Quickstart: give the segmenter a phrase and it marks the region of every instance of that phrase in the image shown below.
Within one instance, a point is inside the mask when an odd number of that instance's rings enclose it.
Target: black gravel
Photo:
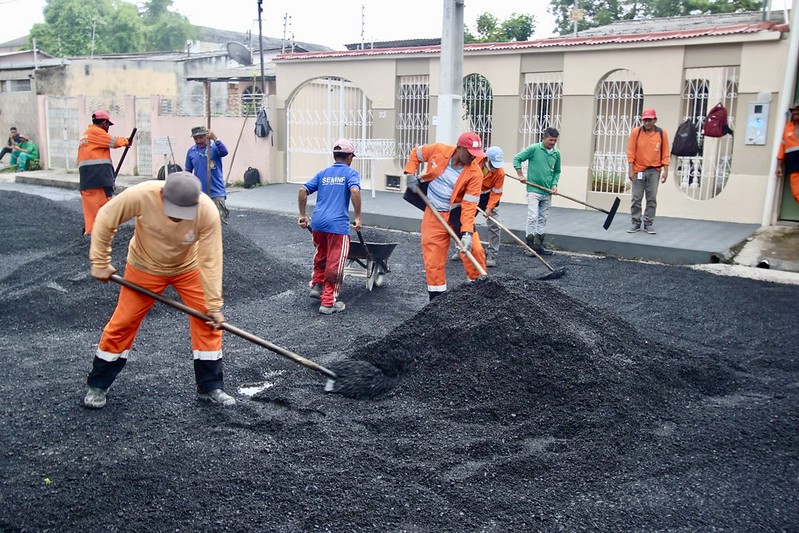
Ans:
[[[145,321],[126,367],[109,393],[108,407],[98,411],[83,409],[84,378],[120,288],[90,280],[78,200],[55,202],[33,195],[0,191],[0,399],[0,531],[456,531],[788,531],[799,525],[799,357],[796,313],[799,287],[713,275],[688,268],[555,254],[550,263],[569,272],[557,281],[535,281],[548,270],[513,246],[506,246],[490,278],[467,284],[460,265],[449,262],[450,291],[428,305],[418,235],[365,228],[367,242],[396,242],[385,285],[367,292],[362,278],[347,277],[341,297],[348,304],[346,312],[323,317],[307,293],[312,243],[292,218],[235,209],[225,230],[225,314],[230,323],[332,369],[377,372],[376,398],[361,400],[324,392],[326,377],[233,335],[225,335],[226,389],[240,401],[235,408],[221,408],[196,401],[186,316],[157,302]],[[114,263],[122,272],[131,226],[125,225],[115,239]]]

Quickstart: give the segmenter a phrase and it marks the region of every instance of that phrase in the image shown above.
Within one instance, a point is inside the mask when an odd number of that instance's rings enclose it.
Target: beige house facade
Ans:
[[[689,119],[698,128],[702,151],[696,157],[672,157],[668,179],[658,193],[658,216],[761,224],[775,150],[775,124],[784,124],[787,110],[778,108],[789,50],[787,25],[759,20],[760,13],[622,23],[618,29],[575,37],[511,43],[470,44],[464,47],[463,129],[478,131],[486,146],[495,145],[504,149],[507,172],[512,172],[512,157],[526,146],[539,141],[546,126],[559,129],[563,168],[558,190],[567,195],[606,209],[620,195],[623,209],[629,210],[626,150],[628,137],[644,108],[653,108],[671,141],[679,124]],[[438,46],[280,55],[275,60],[276,92],[270,100],[276,135],[269,173],[300,184],[330,162],[329,149],[338,136],[354,140],[365,190],[402,192],[402,167],[413,145],[435,142],[441,60]],[[700,134],[706,114],[718,103],[727,109],[733,134],[714,139]],[[778,183],[773,218],[777,223],[799,221],[799,208],[783,201],[784,183]],[[525,189],[518,181],[506,179],[503,202],[525,203]],[[553,205],[566,208],[585,207],[557,196]]]

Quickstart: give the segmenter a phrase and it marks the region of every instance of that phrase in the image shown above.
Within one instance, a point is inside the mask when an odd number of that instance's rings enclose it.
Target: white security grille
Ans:
[[[212,94],[211,103],[211,117],[232,117],[255,116],[262,105],[267,104],[259,88],[246,88],[242,94],[232,93],[222,97]],[[206,99],[203,93],[190,96],[176,97],[160,97],[159,102],[159,116],[206,117]]]
[[[683,121],[689,119],[696,125],[700,151],[699,155],[692,157],[675,157],[671,164],[679,181],[680,189],[692,199],[705,200],[713,198],[719,194],[727,184],[731,170],[733,142],[732,135],[726,135],[720,138],[711,138],[702,136],[702,129],[706,115],[717,103],[721,103],[728,111],[728,121],[731,129],[735,131],[734,116],[737,103],[738,79],[738,67],[705,68],[686,69],[684,87],[682,96],[684,104]]]
[[[333,143],[340,138],[350,139],[356,147],[356,157],[352,165],[365,178],[371,181],[371,177],[363,174],[370,169],[365,159],[359,156],[358,148],[359,144],[367,149],[366,141],[371,138],[373,116],[371,102],[360,88],[341,78],[320,78],[306,83],[295,93],[287,107],[287,178],[289,182],[303,182],[320,170],[331,164]],[[368,150],[383,150],[369,145]],[[371,185],[362,183],[362,187]]]
[[[591,166],[592,176],[592,191],[619,194],[629,193],[630,183],[628,179],[627,144],[631,130],[639,123],[643,102],[643,92],[642,85],[629,70],[616,70],[607,75],[600,83],[596,92],[597,112],[594,128],[594,152]]]
[[[397,97],[397,147],[396,160],[403,167],[412,149],[416,146],[427,143],[429,127],[430,89],[429,75],[422,76],[400,76]]]
[[[493,106],[493,92],[489,81],[481,75],[472,73],[466,76],[463,82],[463,117],[468,123],[468,128],[480,136],[483,146],[487,147],[491,145]]]
[[[531,73],[525,74],[524,87],[521,97],[523,108],[522,123],[520,131],[523,137],[523,147],[540,142],[543,137],[543,131],[549,127],[560,129],[562,103],[563,99],[563,77],[562,72],[549,72],[545,73]]]

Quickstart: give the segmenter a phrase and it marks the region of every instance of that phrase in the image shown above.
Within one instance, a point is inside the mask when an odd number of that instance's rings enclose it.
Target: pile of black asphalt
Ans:
[[[157,302],[144,322],[125,367],[101,411],[83,408],[84,382],[103,326],[113,310],[120,287],[91,280],[78,199],[55,201],[22,192],[0,191],[0,485],[0,529],[6,531],[284,531],[791,530],[799,523],[799,349],[796,309],[799,287],[714,275],[688,268],[557,253],[550,262],[569,271],[557,281],[536,281],[547,270],[515,246],[506,245],[489,277],[467,284],[460,263],[448,262],[449,291],[428,304],[418,235],[366,227],[364,237],[372,243],[397,243],[384,285],[368,292],[363,277],[347,276],[341,293],[347,311],[324,317],[307,293],[313,247],[308,234],[290,217],[234,209],[225,231],[225,317],[232,324],[325,366],[353,360],[374,366],[389,384],[377,397],[361,400],[324,392],[325,376],[233,335],[225,334],[225,389],[239,400],[235,407],[224,408],[197,401],[186,315]],[[132,226],[122,225],[113,245],[114,265],[122,272]]]

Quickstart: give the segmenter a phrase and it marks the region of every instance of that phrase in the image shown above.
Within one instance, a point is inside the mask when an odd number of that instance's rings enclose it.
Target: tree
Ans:
[[[168,10],[173,0],[150,0],[140,14],[135,4],[121,0],[48,0],[43,11],[45,22],[34,25],[31,31],[31,39],[36,39],[38,48],[56,56],[82,56],[94,54],[123,53],[150,51],[182,50],[187,40],[193,36],[193,28],[185,16]]]
[[[523,15],[515,13],[508,18],[501,22],[497,17],[485,11],[476,21],[477,36],[471,33],[469,29],[465,27],[464,34],[464,41],[467,43],[482,42],[495,42],[526,41],[533,34],[535,27],[535,18],[531,15]]]
[[[750,11],[758,11],[762,6],[762,0],[579,0],[578,7],[584,11],[584,19],[578,22],[578,31],[609,24],[617,21],[652,18]],[[574,31],[574,23],[569,19],[569,15],[575,4],[574,0],[550,0],[549,12],[555,16],[558,31],[562,36]]]
[[[144,10],[141,17],[146,25],[146,51],[182,50],[185,46],[187,41],[194,36],[194,28],[186,17],[176,12],[168,11],[173,4],[173,0],[151,0],[144,4]]]

